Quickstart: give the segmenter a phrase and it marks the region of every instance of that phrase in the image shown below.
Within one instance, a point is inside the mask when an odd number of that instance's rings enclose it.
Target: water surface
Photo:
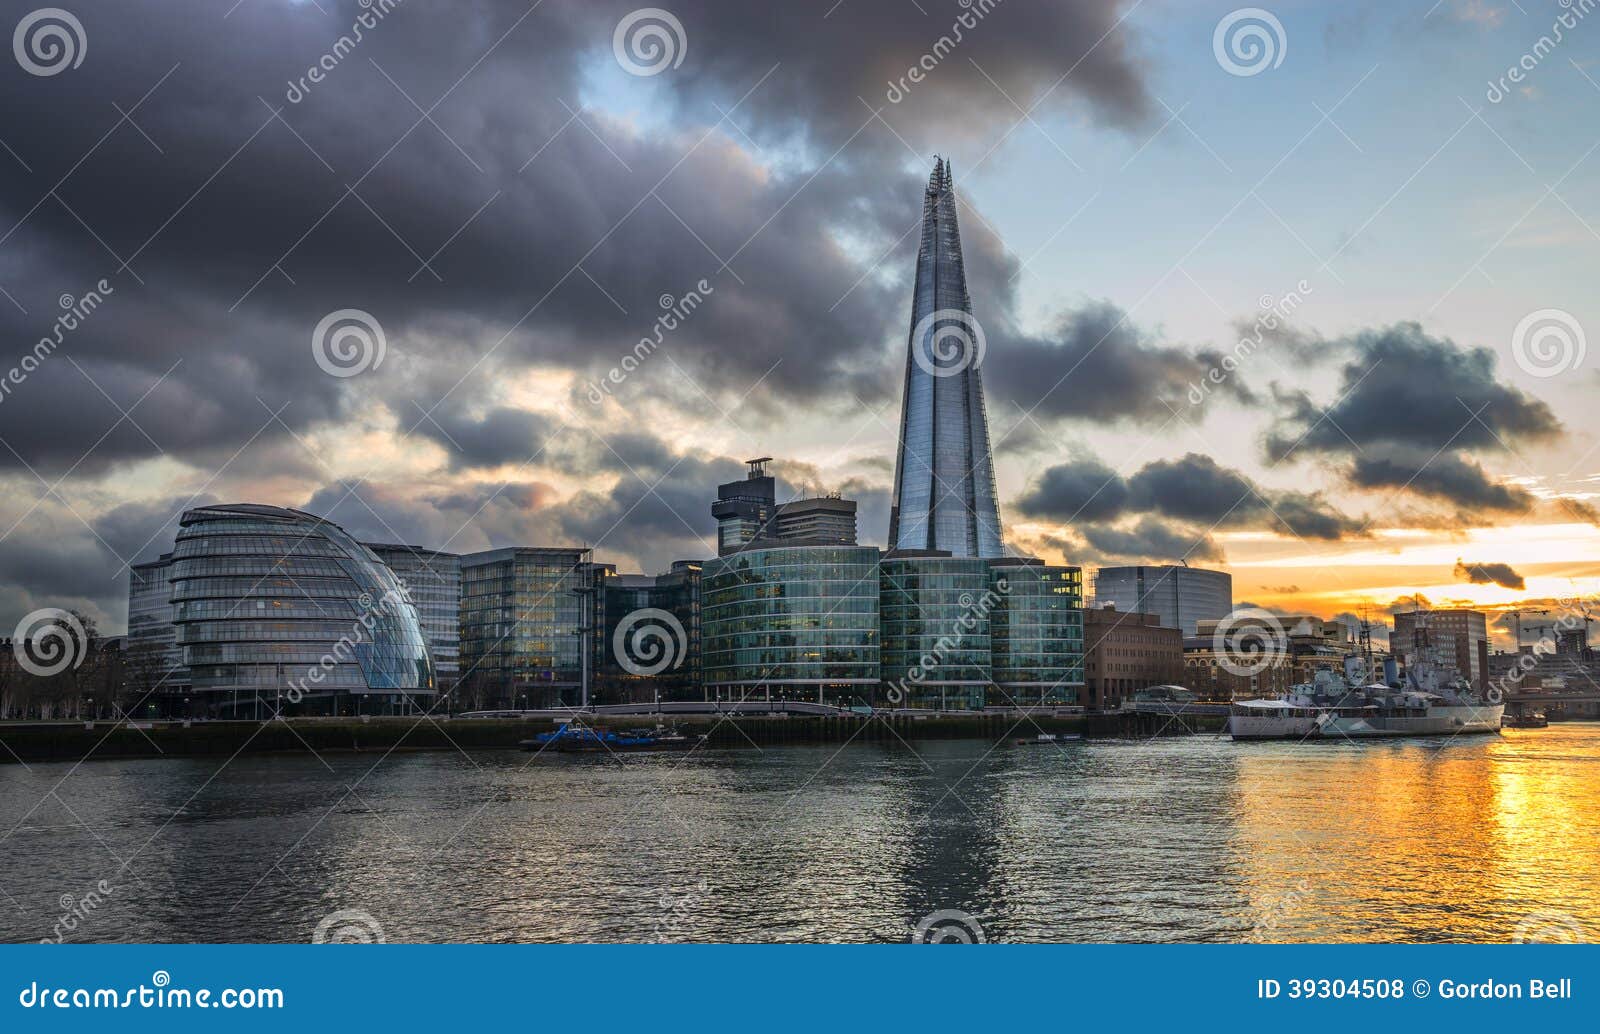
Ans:
[[[540,756],[499,752],[170,759],[0,766],[0,939],[95,941],[307,941],[330,914],[334,931],[376,923],[389,941],[749,940],[904,941],[919,918],[947,909],[970,915],[989,941],[1507,941],[1533,930],[1600,937],[1600,725],[1571,724],[1488,737],[1333,744],[1236,744],[1209,736],[1019,748],[968,741],[704,751],[692,755]],[[104,880],[112,892],[90,908],[82,900]]]

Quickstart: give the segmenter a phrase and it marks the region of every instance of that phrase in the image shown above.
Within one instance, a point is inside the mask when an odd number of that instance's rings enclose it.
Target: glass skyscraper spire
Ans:
[[[1004,556],[980,371],[985,342],[981,326],[973,319],[964,268],[950,164],[937,158],[926,192],[912,308],[899,443],[889,534],[889,549],[947,551],[957,557],[999,557]]]

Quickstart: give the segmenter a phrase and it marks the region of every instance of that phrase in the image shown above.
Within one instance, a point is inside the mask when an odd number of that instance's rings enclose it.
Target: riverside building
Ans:
[[[266,717],[281,710],[285,714],[409,714],[429,707],[437,690],[432,661],[417,612],[396,576],[373,552],[330,521],[296,510],[253,503],[195,508],[182,514],[168,574],[177,644],[190,679],[195,711],[219,717]]]
[[[411,545],[368,543],[368,548],[389,567],[406,587],[415,607],[433,659],[438,692],[444,696],[453,690],[459,675],[459,618],[461,591],[461,559],[458,555]]]
[[[597,591],[602,576],[590,549],[574,547],[508,547],[461,556],[460,646],[460,707],[519,709],[580,706],[594,658],[598,653],[601,622]]]

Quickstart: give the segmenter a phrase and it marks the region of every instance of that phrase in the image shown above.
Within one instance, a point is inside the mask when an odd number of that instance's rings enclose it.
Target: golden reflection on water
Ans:
[[[1239,939],[1271,941],[1513,941],[1538,929],[1581,931],[1589,941],[1600,937],[1600,725],[1575,724],[1448,741],[1370,741],[1342,744],[1242,745],[1232,799],[1234,830],[1230,859],[1246,901]]]

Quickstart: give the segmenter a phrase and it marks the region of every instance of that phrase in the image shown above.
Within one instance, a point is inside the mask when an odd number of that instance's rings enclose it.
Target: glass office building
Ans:
[[[390,568],[336,524],[300,511],[270,506],[242,504],[196,508],[182,514],[169,574],[176,640],[190,674],[195,709],[224,717],[265,717],[279,710],[287,714],[404,714],[429,707],[437,687],[418,613]]]
[[[982,709],[991,679],[990,615],[999,596],[991,590],[990,564],[984,558],[952,557],[948,553],[886,553],[879,566],[881,637],[882,706],[895,708]]]
[[[878,550],[874,547],[816,546],[750,549],[706,562],[703,569],[702,654],[707,692],[715,699],[795,699],[842,706],[865,706],[873,702],[880,680]]]
[[[669,572],[655,576],[611,573],[608,564],[601,585],[603,604],[603,628],[591,696],[593,703],[604,704],[699,700],[703,698],[701,647],[702,564],[697,561],[674,561]],[[640,669],[653,669],[659,665],[661,670],[643,674]]]
[[[964,268],[953,183],[948,161],[937,161],[925,193],[921,241],[918,254],[888,542],[891,550],[939,550],[960,557],[1000,557],[1004,555],[981,378],[983,331],[973,317]]]
[[[178,645],[171,585],[172,553],[165,553],[156,561],[131,565],[128,602],[125,677],[136,704],[135,713],[140,716],[157,715],[171,717],[184,717],[183,702],[190,690],[188,669],[184,665],[182,648]]]
[[[456,707],[520,709],[577,706],[583,702],[585,679],[598,652],[601,629],[596,589],[600,574],[589,549],[574,547],[510,547],[461,556],[460,647],[461,674]]]
[[[1094,599],[1096,607],[1114,606],[1119,611],[1158,614],[1163,627],[1179,628],[1185,636],[1196,636],[1198,622],[1220,620],[1232,612],[1232,579],[1227,573],[1179,565],[1100,567],[1095,576]]]
[[[460,556],[411,545],[368,543],[368,548],[388,565],[406,588],[415,607],[433,660],[437,687],[440,694],[447,694],[453,689],[459,674],[459,607],[461,588]]]
[[[1083,685],[1084,645],[1081,568],[1045,565],[1038,561],[1018,558],[991,562],[990,579],[998,601],[990,616],[993,689],[988,699],[989,706],[1044,706],[1076,704]]]

